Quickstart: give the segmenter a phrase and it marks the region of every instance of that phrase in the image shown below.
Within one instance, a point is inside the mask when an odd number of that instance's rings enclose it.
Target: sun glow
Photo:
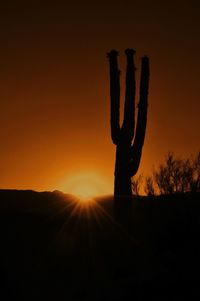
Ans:
[[[81,200],[85,201],[92,198],[102,195],[110,194],[112,190],[111,186],[108,180],[102,176],[94,172],[80,172],[67,177],[63,182],[62,180],[61,189],[63,191],[78,196]]]

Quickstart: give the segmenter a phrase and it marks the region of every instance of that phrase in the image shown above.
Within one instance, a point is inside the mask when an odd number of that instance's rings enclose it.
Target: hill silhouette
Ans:
[[[115,221],[112,215],[112,197],[97,198],[87,204],[79,203],[78,198],[58,192],[42,192],[10,190],[0,190],[0,226],[1,239],[0,288],[1,300],[144,300],[151,299],[158,300],[193,299],[200,296],[198,274],[200,266],[200,242],[199,238],[200,230],[199,216],[200,212],[199,194],[183,194],[170,196],[150,197],[137,197],[132,200],[132,222],[129,229],[125,229]]]

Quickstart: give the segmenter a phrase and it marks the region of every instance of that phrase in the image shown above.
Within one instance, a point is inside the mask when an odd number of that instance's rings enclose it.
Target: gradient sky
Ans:
[[[115,148],[111,141],[109,119],[109,82],[108,63],[105,53],[112,49],[118,49],[121,54],[119,62],[122,73],[121,78],[122,88],[121,99],[123,102],[125,66],[124,48],[136,48],[137,80],[140,73],[140,57],[146,54],[150,57],[151,71],[147,130],[140,172],[148,173],[163,160],[166,153],[170,150],[181,156],[188,156],[197,152],[200,148],[200,85],[199,81],[200,59],[200,2],[196,0],[184,1],[175,0],[171,1],[97,1],[11,1],[1,1],[0,8],[0,123],[0,188],[8,188],[46,190],[60,189],[67,190],[67,181],[74,175],[94,172],[107,182],[109,191],[112,192],[113,170],[115,155]]]

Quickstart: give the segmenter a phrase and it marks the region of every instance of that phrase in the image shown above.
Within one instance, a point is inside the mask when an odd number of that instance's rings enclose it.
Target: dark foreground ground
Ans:
[[[47,193],[49,192],[39,193],[28,191],[0,190],[0,300],[127,300],[200,300],[200,200],[199,195],[181,195],[167,198],[161,197],[155,199],[139,198],[133,200],[133,214],[132,223],[127,231],[112,219],[112,198],[99,199],[86,205],[81,205],[71,197],[58,192]]]

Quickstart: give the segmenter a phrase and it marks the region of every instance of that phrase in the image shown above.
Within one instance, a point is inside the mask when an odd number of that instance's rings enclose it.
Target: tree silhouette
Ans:
[[[175,157],[174,153],[168,152],[166,159],[153,174],[154,181],[158,188],[159,194],[172,194],[177,193],[194,192],[198,192],[200,189],[200,151],[197,155],[193,161],[189,158],[182,159]]]
[[[147,176],[145,179],[145,183],[144,190],[148,197],[149,196],[153,196],[155,195],[155,191],[153,179],[151,176]]]
[[[126,89],[125,93],[124,116],[121,128],[119,119],[120,113],[120,78],[119,80],[120,73],[117,60],[118,52],[115,50],[110,51],[107,55],[109,60],[110,72],[110,88],[111,110],[111,134],[112,140],[116,147],[115,175],[114,188],[114,205],[118,206],[125,197],[128,201],[132,195],[131,183],[131,179],[137,172],[139,167],[145,135],[147,118],[147,106],[149,78],[149,60],[147,56],[142,57],[141,69],[140,92],[140,97],[138,105],[138,113],[136,129],[135,128],[135,95],[136,91],[134,58],[135,50],[131,49],[126,49],[125,52],[127,60],[126,77]],[[132,143],[133,137],[134,141]]]

